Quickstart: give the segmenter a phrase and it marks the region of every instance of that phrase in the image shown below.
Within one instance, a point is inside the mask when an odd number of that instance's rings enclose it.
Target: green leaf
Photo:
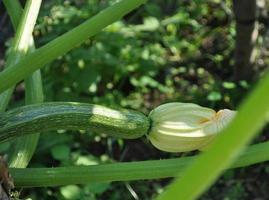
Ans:
[[[79,155],[79,156],[75,163],[77,165],[95,165],[99,163],[97,159],[98,158],[96,158],[93,156],[85,156]]]
[[[231,82],[223,82],[223,84],[222,84],[225,89],[234,89],[236,87],[235,83]]]
[[[69,158],[70,152],[70,147],[69,147],[65,145],[58,145],[60,146],[56,146],[51,149],[51,153],[54,159],[59,160],[67,160]]]
[[[110,183],[91,183],[93,184],[88,184],[86,187],[89,192],[96,194],[100,194],[104,192],[110,187]]]
[[[63,196],[65,199],[72,200],[79,199],[81,192],[81,188],[80,190],[79,186],[75,185],[70,185],[62,187],[61,186],[60,192]]]
[[[222,96],[219,92],[213,91],[212,92],[211,91],[207,97],[208,100],[211,101],[218,101],[222,99]]]

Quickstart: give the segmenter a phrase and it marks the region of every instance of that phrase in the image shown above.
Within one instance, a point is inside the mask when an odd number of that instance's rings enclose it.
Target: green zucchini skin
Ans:
[[[89,130],[101,134],[103,133],[113,137],[129,139],[139,138],[147,133],[150,125],[149,119],[143,114],[139,112],[131,110],[116,110],[98,105],[72,102],[53,102],[49,103],[35,104],[17,108],[0,115],[0,143],[26,134],[62,129],[67,130]]]

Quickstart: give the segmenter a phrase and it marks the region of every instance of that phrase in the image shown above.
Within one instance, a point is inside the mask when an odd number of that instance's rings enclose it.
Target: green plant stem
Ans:
[[[184,169],[193,164],[193,163],[198,156],[194,156],[190,157],[186,157],[173,159],[169,159],[148,161],[144,161],[125,163],[103,164],[99,165],[85,166],[61,167],[53,168],[38,168],[16,169],[10,169],[11,174],[14,179],[16,187],[38,187],[55,186],[73,184],[84,184],[100,182],[123,181],[140,180],[155,179],[171,177],[180,176]],[[269,142],[264,142],[256,145],[252,145],[246,149],[238,159],[230,168],[235,168],[247,166],[269,160]]]
[[[269,106],[269,95],[267,95],[269,86],[269,72],[256,87],[256,88],[241,106],[236,116],[229,126],[220,133],[212,144],[209,150],[196,159],[194,163],[187,169],[183,172],[182,177],[170,185],[166,191],[165,191],[156,199],[161,200],[179,199],[190,200],[198,198],[210,185],[212,185],[217,178],[222,172],[226,168],[232,163],[243,149],[245,145],[251,141],[251,140],[258,132],[268,120]]]
[[[39,134],[37,129],[37,132],[25,136],[17,139],[13,142],[13,147],[9,156],[9,166],[11,167],[20,168],[24,168],[27,166],[31,159],[36,149],[36,147],[38,143],[40,134]],[[26,102],[26,104],[30,104],[39,103],[43,102],[43,89],[42,85],[41,74],[39,70],[32,74],[32,76],[25,79]]]
[[[13,142],[13,147],[9,156],[9,166],[11,167],[20,168],[24,168],[27,166],[31,159],[36,149],[36,147],[38,143],[40,134],[38,133],[39,129],[36,132],[17,139]],[[42,85],[41,74],[39,70],[35,72],[34,71],[33,75],[25,80],[26,102],[26,104],[40,103],[43,102],[43,89]]]
[[[11,17],[12,14],[11,20],[15,30],[18,25],[14,40],[14,44],[11,48],[10,54],[9,54],[5,65],[4,68],[8,68],[19,62],[18,61],[28,52],[29,46],[31,46],[30,42],[32,41],[31,37],[35,22],[35,16],[38,12],[38,3],[39,5],[38,1],[28,1],[25,8],[25,11],[22,16],[20,24],[19,23],[19,22],[20,15],[15,13],[17,12],[22,12],[21,8],[20,7],[15,1],[14,5],[12,1],[5,0],[3,1]],[[0,112],[5,111],[9,102],[11,96],[13,92],[15,84],[11,84],[9,89],[4,92],[5,93],[0,94]],[[31,10],[31,7],[35,7],[37,8],[37,12],[36,14],[35,10]],[[1,85],[5,85],[4,81]],[[31,19],[33,16],[33,20]]]
[[[27,37],[23,36],[20,38],[26,38],[24,42],[22,39],[23,45],[17,45],[22,47],[23,51],[17,51],[16,55],[19,61],[22,55],[34,51],[34,44],[31,30],[33,30],[41,4],[41,0],[30,1],[28,0],[25,7],[25,12],[24,12],[18,0],[11,1],[7,0],[3,1],[11,19],[14,28],[16,31],[16,27],[19,26],[18,32],[22,31],[21,35],[27,34]],[[35,133],[24,137],[17,140],[13,142],[14,146],[9,157],[9,161],[10,167],[14,167],[23,168],[27,166],[34,153],[39,138],[39,134]],[[43,102],[43,92],[41,76],[40,70],[38,70],[29,77],[25,79],[26,104],[38,103]],[[4,93],[4,97],[1,102],[4,102],[3,106],[1,106],[2,110],[5,110],[8,102],[13,91],[13,88],[10,89]],[[25,26],[19,25],[20,18],[22,19],[20,23]],[[27,32],[24,30],[28,29]]]
[[[22,9],[20,7],[19,3],[16,1],[12,2],[8,0],[3,0],[3,2],[11,18],[11,21],[15,30],[16,30],[19,23],[20,14],[18,13],[22,13]],[[0,112],[4,112],[5,111],[7,107],[12,94],[14,89],[14,86],[13,86],[1,94],[0,95]],[[13,59],[9,54],[8,59],[4,67],[8,67],[9,63],[12,64],[11,61],[15,61],[14,57]],[[15,46],[16,41],[17,43],[20,41],[15,39],[14,46]],[[16,56],[21,57],[19,52],[18,54],[17,52]],[[27,47],[28,49],[28,46]]]
[[[12,23],[14,29],[17,30],[17,26],[18,26],[21,16],[21,15],[23,12],[23,8],[21,6],[19,1],[18,0],[12,1],[7,0],[3,0],[4,5],[8,13]]]
[[[111,136],[129,139],[138,138],[146,134],[149,128],[149,119],[143,114],[139,112],[131,110],[116,110],[97,105],[73,102],[54,102],[50,103],[46,103],[23,106],[9,111],[1,115],[0,116],[0,143],[21,136],[38,132],[39,131],[46,132],[46,131],[63,129],[68,130],[89,130],[101,134],[105,133]]]
[[[36,70],[60,56],[64,54],[82,43],[90,37],[96,34],[104,28],[114,22],[118,20],[123,16],[139,6],[145,2],[145,0],[123,0],[107,8],[95,16],[73,29],[59,37],[50,42],[24,58],[18,63],[6,69],[0,73],[0,93],[4,91],[24,78],[28,76]]]

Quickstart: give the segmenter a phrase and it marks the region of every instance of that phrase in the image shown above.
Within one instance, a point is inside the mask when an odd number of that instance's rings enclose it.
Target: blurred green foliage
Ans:
[[[235,25],[232,19],[231,0],[194,0],[190,1],[160,0],[149,0],[147,4],[124,17],[124,19],[107,27],[104,31],[55,61],[42,70],[46,101],[76,101],[101,104],[113,107],[122,107],[141,110],[146,113],[159,104],[172,101],[192,102],[217,109],[222,108],[235,109],[247,92],[253,85],[245,81],[237,83],[233,82],[233,51],[235,40]],[[51,167],[73,165],[89,165],[119,161],[143,160],[165,158],[176,156],[158,151],[149,145],[147,140],[123,141],[96,135],[84,131],[74,134],[59,131],[57,135],[53,133],[42,134],[37,151],[31,163],[30,167]],[[69,200],[86,199],[109,199],[113,200],[122,199],[151,199],[152,195],[161,192],[170,179],[159,181],[140,181],[128,183],[99,183],[81,186],[72,185],[53,188],[22,190],[22,196],[31,199]],[[43,3],[34,34],[37,47],[41,46],[74,27],[117,0],[48,0]],[[229,171],[223,177],[210,191],[200,199],[206,200],[215,199],[235,200],[249,198],[245,185],[237,174]],[[262,63],[258,65],[261,69],[269,63],[269,59],[265,59],[265,51],[260,52]],[[258,46],[263,48],[264,37],[260,36]],[[9,145],[1,145],[1,150],[6,150]]]
[[[206,105],[218,106],[225,105],[234,108],[238,99],[231,94],[235,88],[227,88],[222,85],[223,80],[230,81],[232,73],[231,54],[233,48],[235,32],[233,23],[230,23],[229,7],[230,3],[224,4],[219,1],[211,1],[205,2],[197,0],[192,2],[184,1],[150,1],[145,5],[127,16],[121,21],[113,24],[95,37],[54,62],[43,71],[45,87],[45,93],[48,100],[81,101],[99,103],[113,106],[115,105],[137,109],[145,108],[145,112],[159,104],[168,101],[193,101]],[[44,5],[35,31],[35,35],[38,46],[42,45],[90,17],[115,1],[80,1],[47,1]]]

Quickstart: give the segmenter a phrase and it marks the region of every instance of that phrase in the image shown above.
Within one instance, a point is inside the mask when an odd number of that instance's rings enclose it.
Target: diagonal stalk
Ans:
[[[8,59],[11,63],[7,67],[17,62],[28,52],[34,52],[34,44],[32,36],[32,32],[36,21],[40,6],[42,1],[40,0],[28,0],[26,4],[24,12],[18,0],[11,1],[7,0],[3,0],[11,19],[15,31],[18,25],[18,29],[15,38],[15,45],[13,51],[15,52],[9,56]],[[10,167],[18,167],[22,168],[27,166],[35,150],[39,138],[39,134],[35,133],[21,138],[16,140],[14,144],[15,144],[10,157]],[[26,104],[39,103],[43,101],[43,92],[41,76],[40,71],[38,70],[25,80]],[[3,112],[6,108],[14,88],[13,87],[4,92],[0,98],[1,103],[0,108]]]
[[[25,19],[21,24],[16,33],[13,46],[11,47],[11,51],[7,58],[7,60],[4,66],[4,68],[10,67],[11,66],[17,63],[22,56],[24,56],[27,51],[29,47],[29,39],[28,35],[30,34],[30,38],[32,33],[27,30],[23,28],[25,24]],[[14,13],[11,18],[12,23],[15,29],[17,28],[19,21],[19,17],[21,17],[15,13],[18,12],[22,12],[22,10],[19,5],[15,1],[14,4],[11,1],[5,0],[3,1],[6,7],[9,14]],[[0,112],[4,112],[6,109],[14,89],[14,84],[4,92],[0,94]]]
[[[89,38],[96,34],[109,25],[114,22],[118,20],[125,15],[145,2],[147,0],[123,0],[107,8],[101,12],[70,31],[55,39],[24,58],[18,63],[6,69],[0,73],[0,93],[4,91],[13,85],[22,80],[38,69],[42,67],[53,60],[69,51],[73,48],[79,45]]]
[[[269,95],[267,95],[269,86],[269,72],[257,86],[251,94],[241,106],[238,113],[230,125],[219,134],[209,150],[196,159],[194,163],[187,169],[183,173],[181,178],[177,180],[168,187],[169,188],[156,199],[161,200],[171,200],[176,198],[179,199],[189,200],[198,198],[207,188],[213,184],[223,171],[226,168],[232,163],[244,148],[266,123],[268,119],[269,107]]]

